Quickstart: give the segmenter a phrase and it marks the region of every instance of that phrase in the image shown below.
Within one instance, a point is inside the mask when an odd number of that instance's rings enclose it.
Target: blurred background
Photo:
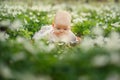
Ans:
[[[3,2],[8,1],[6,2],[10,1],[8,2],[15,2],[13,1],[18,2],[28,2],[32,4],[33,3],[35,3],[39,1],[39,2],[48,3],[58,4],[61,3],[75,3],[73,2],[78,3],[92,3],[96,2],[107,3],[112,3],[110,2],[115,3],[113,2],[117,3],[120,2],[119,0],[43,0],[45,1],[41,0],[0,0],[1,1],[5,1]]]

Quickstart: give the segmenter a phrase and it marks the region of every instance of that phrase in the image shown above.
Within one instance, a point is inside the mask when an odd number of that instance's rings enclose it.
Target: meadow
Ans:
[[[68,4],[47,4],[27,5],[23,3],[16,4],[12,3],[8,3],[4,2],[6,3],[0,3],[0,80],[120,80],[120,4],[115,4],[111,3],[107,4],[93,4],[95,5],[89,4],[72,4],[74,5]],[[54,43],[50,43],[49,44],[47,40],[42,40],[34,41],[32,38],[35,33],[36,32],[40,30],[42,26],[50,25],[52,24],[55,13],[58,9],[66,10],[70,12],[72,16],[72,25],[71,23],[72,30],[76,35],[81,37],[82,39],[81,43],[76,44]]]

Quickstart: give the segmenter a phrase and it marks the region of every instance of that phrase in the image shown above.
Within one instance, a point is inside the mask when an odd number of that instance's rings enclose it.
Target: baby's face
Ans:
[[[55,24],[53,28],[54,30],[54,34],[58,36],[63,36],[61,35],[67,34],[70,29],[70,27],[66,25]]]

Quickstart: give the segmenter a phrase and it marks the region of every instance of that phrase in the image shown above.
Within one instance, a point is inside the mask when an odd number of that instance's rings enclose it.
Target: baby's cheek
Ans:
[[[67,30],[65,31],[63,32],[67,34],[70,32]]]

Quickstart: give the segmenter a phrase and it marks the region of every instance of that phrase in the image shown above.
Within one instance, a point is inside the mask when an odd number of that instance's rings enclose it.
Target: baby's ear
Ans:
[[[52,27],[54,27],[54,23],[52,23]]]

